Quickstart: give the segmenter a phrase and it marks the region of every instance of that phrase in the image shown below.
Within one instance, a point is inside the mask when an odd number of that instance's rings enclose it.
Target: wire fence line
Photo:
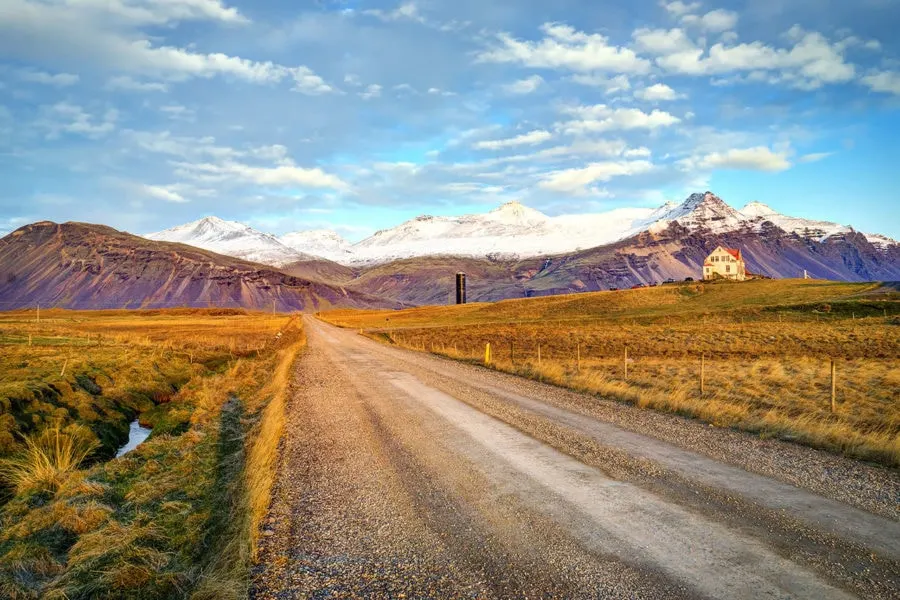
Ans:
[[[267,307],[250,307],[238,301],[155,301],[137,300],[121,302],[100,302],[74,303],[62,301],[49,301],[45,302],[5,300],[0,300],[0,311],[33,310],[31,311],[60,309],[69,310],[151,310],[173,308],[239,309],[254,310],[296,310],[290,303],[274,301]]]

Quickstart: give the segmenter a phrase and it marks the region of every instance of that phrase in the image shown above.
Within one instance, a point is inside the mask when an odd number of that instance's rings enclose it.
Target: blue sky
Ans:
[[[277,233],[327,226],[354,240],[419,214],[457,214],[487,210],[513,198],[550,214],[602,211],[622,206],[653,206],[710,188],[735,207],[757,199],[786,214],[831,220],[900,239],[897,165],[900,154],[899,0],[753,0],[748,2],[516,0],[309,1],[129,0],[0,0],[0,234],[40,219],[98,222],[141,234],[213,214]]]

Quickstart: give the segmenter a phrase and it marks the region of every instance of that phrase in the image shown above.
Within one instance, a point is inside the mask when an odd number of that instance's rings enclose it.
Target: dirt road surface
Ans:
[[[252,598],[895,598],[900,588],[900,481],[898,473],[783,442],[767,440],[576,393],[449,360],[390,347],[306,317],[309,348],[298,363],[273,502],[264,525],[259,562],[254,571]]]

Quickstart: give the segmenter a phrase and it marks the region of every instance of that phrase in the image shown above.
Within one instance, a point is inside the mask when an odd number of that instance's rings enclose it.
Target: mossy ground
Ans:
[[[274,455],[279,436],[261,435],[280,414],[267,409],[271,403],[282,409],[289,368],[304,342],[297,318],[231,311],[134,311],[84,312],[44,311],[39,325],[33,313],[0,313],[0,400],[2,407],[0,439],[3,456],[16,456],[25,435],[34,435],[51,425],[89,428],[101,446],[81,470],[61,474],[57,489],[19,490],[0,509],[0,598],[129,598],[240,597],[244,592],[258,519],[256,505],[267,503],[268,487],[258,485],[274,461],[258,465],[260,454]],[[119,459],[107,460],[127,438],[128,422],[137,417],[154,431],[150,438],[135,450]],[[38,339],[69,339],[70,343],[43,345]],[[285,374],[273,384],[273,372]]]

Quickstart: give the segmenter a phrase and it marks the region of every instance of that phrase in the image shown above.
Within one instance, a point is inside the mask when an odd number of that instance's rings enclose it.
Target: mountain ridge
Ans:
[[[116,230],[108,226],[74,222],[60,223],[41,221],[21,228],[0,239],[0,301],[4,310],[39,304],[64,308],[149,308],[203,304],[270,310],[317,310],[334,306],[361,307],[397,306],[389,301],[338,285],[289,275],[271,267],[218,254],[184,244],[151,240]]]
[[[335,232],[321,229],[289,233],[279,238],[247,228],[249,237],[246,244],[232,243],[239,248],[233,251],[217,239],[211,241],[201,236],[189,240],[184,234],[195,222],[150,235],[154,239],[178,241],[252,260],[265,259],[265,251],[254,244],[276,240],[282,253],[268,264],[280,266],[320,257],[350,267],[362,267],[422,256],[450,255],[463,257],[514,260],[585,250],[617,242],[646,231],[662,231],[674,222],[695,231],[716,234],[746,230],[759,232],[765,223],[770,222],[786,231],[822,242],[834,235],[848,234],[855,231],[852,227],[830,222],[786,216],[759,202],[751,202],[739,211],[711,192],[692,194],[680,204],[669,202],[657,208],[620,208],[601,213],[573,215],[548,216],[517,201],[508,202],[485,213],[449,217],[421,215],[391,228],[383,229],[353,245]],[[877,248],[886,248],[897,243],[888,237],[876,234],[864,234]],[[231,239],[224,232],[219,237]]]

